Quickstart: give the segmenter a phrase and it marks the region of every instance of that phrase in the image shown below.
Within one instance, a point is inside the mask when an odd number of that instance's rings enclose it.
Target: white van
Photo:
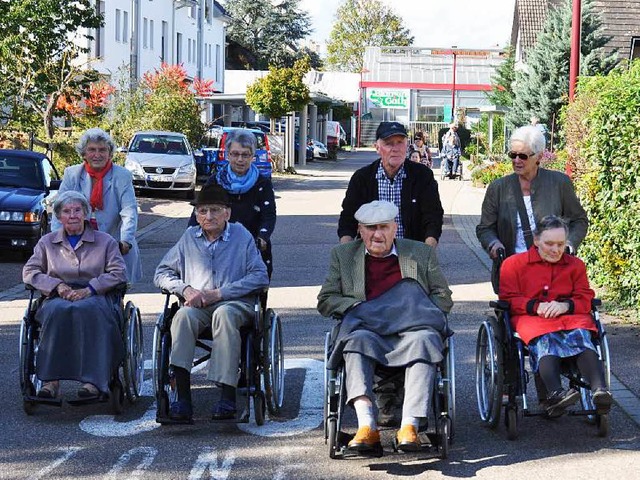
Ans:
[[[346,134],[339,122],[335,121],[327,121],[327,146],[334,145],[341,147],[346,145]]]

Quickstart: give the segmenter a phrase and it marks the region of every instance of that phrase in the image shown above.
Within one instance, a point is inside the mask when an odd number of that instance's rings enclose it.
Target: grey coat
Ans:
[[[569,241],[576,250],[586,235],[588,224],[588,218],[578,199],[568,176],[560,172],[540,168],[536,177],[531,183],[531,198],[534,216],[537,224],[544,217],[548,215],[559,215],[569,222]],[[505,247],[507,256],[512,255],[515,250],[517,219],[518,212],[514,195],[513,182],[518,182],[518,189],[520,188],[517,175],[513,173],[492,182],[488,187],[483,201],[480,222],[476,229],[476,235],[483,248],[488,251],[497,240],[501,241]]]
[[[318,311],[325,316],[343,317],[347,311],[355,304],[366,300],[365,287],[365,248],[362,240],[358,239],[351,242],[335,246],[331,252],[331,260],[329,272],[318,296]],[[449,312],[453,304],[450,290],[438,263],[435,250],[431,247],[421,242],[405,239],[396,239],[395,242],[399,260],[402,277],[416,279],[427,293],[431,301],[443,312]]]
[[[117,241],[125,241],[131,245],[131,249],[124,257],[127,270],[127,280],[132,283],[139,281],[142,277],[142,266],[137,242],[135,237],[138,221],[137,203],[133,186],[131,173],[124,168],[114,164],[112,168],[103,179],[103,199],[104,209],[95,212],[99,230],[108,233]],[[89,201],[91,194],[92,185],[90,177],[82,164],[66,167],[59,193],[69,190],[81,192]],[[60,223],[55,217],[52,223],[52,231],[62,228]]]

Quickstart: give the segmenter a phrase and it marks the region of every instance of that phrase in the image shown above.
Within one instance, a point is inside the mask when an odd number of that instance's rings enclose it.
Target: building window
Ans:
[[[101,27],[96,28],[95,35],[95,57],[98,58],[102,57],[104,55],[105,33],[105,29],[102,25]],[[105,9],[105,1],[98,1],[96,4],[96,13],[104,19]]]
[[[212,0],[205,0],[205,18],[207,23],[210,24],[212,23],[213,12],[212,5]]]
[[[116,42],[120,42],[121,40],[121,11],[118,9],[116,9],[115,16],[115,38]]]
[[[154,48],[154,20],[149,20],[149,47],[152,51]]]
[[[220,62],[220,45],[216,45],[215,64],[215,81],[218,82],[220,77],[219,78]]]
[[[168,57],[167,59],[168,51],[168,43],[169,39],[168,30],[168,24],[166,21],[162,21],[161,40],[161,63],[168,63]]]
[[[122,34],[122,42],[124,43],[128,43],[129,37],[129,14],[127,11],[123,11],[123,15]]]
[[[145,16],[143,19],[143,48],[146,49],[148,48],[148,20]]]
[[[640,58],[640,37],[632,37],[631,41],[630,56],[630,60],[633,60],[637,58]]]
[[[208,65],[211,66],[212,66],[212,46],[210,43],[208,46],[208,50],[207,54],[208,58]]]
[[[188,12],[189,10],[188,16],[191,18],[196,18],[197,11],[197,7],[196,5],[192,5],[191,7],[190,5]]]
[[[189,37],[188,42],[188,60],[187,58],[188,63],[191,63],[192,61],[192,41]]]
[[[182,62],[182,37],[183,37],[181,33],[177,33],[176,36],[176,63],[179,63],[178,64]]]

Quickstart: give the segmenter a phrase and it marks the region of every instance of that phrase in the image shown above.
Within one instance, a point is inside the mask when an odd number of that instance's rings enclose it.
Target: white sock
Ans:
[[[373,415],[373,408],[371,403],[369,400],[359,399],[352,402],[357,415],[358,427],[369,426],[373,430],[377,430],[376,420]]]
[[[407,416],[403,416],[401,422],[401,427],[403,427],[406,425],[411,425],[417,430],[419,426],[420,422],[420,418],[418,417]]]

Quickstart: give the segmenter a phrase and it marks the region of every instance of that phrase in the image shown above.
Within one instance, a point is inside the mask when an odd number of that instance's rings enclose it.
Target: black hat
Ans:
[[[407,137],[407,133],[406,129],[404,125],[398,122],[381,122],[378,127],[376,131],[376,140],[381,139],[385,139],[391,136],[396,135],[401,135]]]
[[[231,206],[230,199],[226,190],[217,184],[211,184],[203,187],[198,193],[194,201],[190,202],[192,206],[197,206],[207,204],[216,204],[223,205],[228,207]]]

